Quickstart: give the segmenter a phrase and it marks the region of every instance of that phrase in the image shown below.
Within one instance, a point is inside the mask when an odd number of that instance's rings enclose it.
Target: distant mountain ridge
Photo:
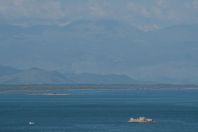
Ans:
[[[197,64],[198,48],[197,49],[198,37],[198,24],[182,25],[177,25],[146,32],[140,30],[136,27],[131,26],[130,23],[126,23],[115,20],[101,19],[103,20],[85,20],[80,19],[61,26],[56,25],[34,25],[30,26],[4,25],[0,24],[0,59],[2,64],[24,68],[25,67],[40,67],[47,70],[52,69],[63,72],[86,73],[94,73],[98,74],[102,73],[107,75],[113,73],[120,75],[124,74],[129,76],[134,77],[138,80],[157,82],[174,83],[183,83],[198,84]]]
[[[125,75],[120,75],[112,74],[102,75],[86,73],[80,74],[64,74],[54,71],[48,71],[41,69],[37,68],[33,68],[25,70],[20,70],[13,68],[4,66],[0,66],[0,84],[46,84],[131,84],[136,83],[138,82]],[[6,72],[5,68],[6,69],[11,71],[10,72]]]

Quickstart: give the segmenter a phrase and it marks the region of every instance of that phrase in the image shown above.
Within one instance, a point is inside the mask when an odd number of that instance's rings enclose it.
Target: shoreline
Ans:
[[[53,96],[67,96],[72,95],[67,93],[65,94],[60,93],[61,91],[68,90],[76,90],[87,91],[91,90],[104,91],[115,91],[124,90],[129,91],[133,90],[144,91],[181,91],[186,90],[184,91],[191,90],[198,90],[198,86],[196,85],[161,85],[157,84],[153,85],[153,84],[148,85],[140,84],[142,85],[137,85],[133,84],[135,85],[0,85],[0,94],[23,94],[34,95]]]

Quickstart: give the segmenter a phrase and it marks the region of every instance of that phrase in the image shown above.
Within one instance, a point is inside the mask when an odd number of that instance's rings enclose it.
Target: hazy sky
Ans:
[[[47,25],[51,24],[60,25],[65,25],[73,21],[81,19],[89,19],[93,20],[100,19],[113,19],[125,22],[144,30],[150,30],[166,26],[180,24],[187,24],[198,23],[198,0],[0,0],[0,23],[8,23],[20,25],[31,25],[40,24]]]
[[[166,80],[183,82],[183,80],[188,80],[192,82],[198,82],[198,61],[198,36],[198,0],[0,0],[0,65],[9,65],[14,67],[23,68],[39,67],[44,69],[57,70],[67,72],[78,72],[76,73],[86,72],[103,74],[111,73],[122,74],[126,74],[136,79],[143,80],[161,81]]]

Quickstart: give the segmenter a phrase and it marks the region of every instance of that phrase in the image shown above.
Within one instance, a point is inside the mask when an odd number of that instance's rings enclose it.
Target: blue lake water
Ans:
[[[0,132],[198,132],[198,90],[126,90],[118,89],[116,90],[69,90],[55,91],[62,93],[69,93],[73,95],[69,96],[48,96],[36,95],[14,94],[0,94]],[[156,122],[152,124],[133,124],[127,122],[129,117],[138,117],[141,116],[152,117]],[[35,125],[28,125],[29,121],[35,122]]]

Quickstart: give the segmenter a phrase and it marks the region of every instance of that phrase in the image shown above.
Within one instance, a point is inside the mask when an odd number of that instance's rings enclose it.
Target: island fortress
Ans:
[[[128,122],[131,123],[152,123],[153,121],[153,119],[148,118],[144,117],[140,117],[138,118],[129,118]]]

